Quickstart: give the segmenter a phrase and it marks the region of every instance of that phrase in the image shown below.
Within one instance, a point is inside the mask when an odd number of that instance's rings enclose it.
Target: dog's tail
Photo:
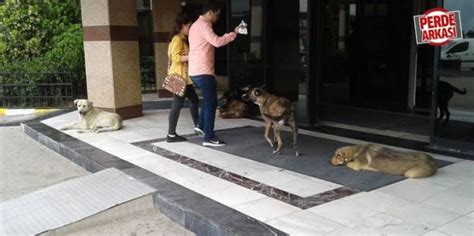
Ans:
[[[459,94],[463,95],[467,93],[467,89],[465,88],[462,90],[459,89],[453,86],[453,91]]]

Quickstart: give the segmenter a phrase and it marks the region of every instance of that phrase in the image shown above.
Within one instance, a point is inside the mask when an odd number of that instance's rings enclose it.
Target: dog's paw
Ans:
[[[65,127],[61,127],[60,130],[63,131],[67,130],[69,128]]]
[[[272,152],[274,153],[272,154],[280,155],[282,153],[280,151],[276,150]]]
[[[85,133],[85,131],[80,130],[78,131],[76,132],[78,133]]]
[[[295,154],[297,158],[298,157],[302,155],[302,154],[297,151],[296,152]]]

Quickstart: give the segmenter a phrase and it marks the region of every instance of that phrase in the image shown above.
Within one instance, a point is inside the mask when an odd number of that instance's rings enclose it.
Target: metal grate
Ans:
[[[88,96],[86,95],[86,85],[85,74],[82,72],[52,72],[50,73],[0,73],[0,106],[5,108],[52,107],[67,107],[71,105],[74,99]]]

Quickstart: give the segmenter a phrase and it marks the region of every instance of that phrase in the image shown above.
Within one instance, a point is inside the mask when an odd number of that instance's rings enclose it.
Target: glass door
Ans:
[[[286,97],[292,101],[296,112],[297,119],[299,123],[309,123],[308,102],[308,82],[309,78],[308,74],[309,62],[309,41],[308,0],[290,1],[280,0],[278,1],[265,1],[264,6],[265,15],[264,28],[264,77],[266,86],[268,90],[276,95]]]
[[[474,5],[471,0],[444,0],[444,6],[448,11],[455,10],[460,10],[461,14],[461,18],[463,39],[455,41],[441,48],[439,68],[439,78],[437,82],[436,105],[436,117],[434,137],[434,144],[441,145],[453,149],[474,154]]]
[[[230,5],[230,25],[235,26],[243,20],[247,22],[249,35],[245,36],[240,36],[229,46],[230,54],[230,89],[238,89],[247,85],[262,86],[268,91],[278,96],[286,97],[292,101],[299,123],[308,123],[308,97],[309,39],[308,0],[290,1],[281,0],[275,1],[247,0],[231,0]]]
[[[419,114],[412,111],[414,104],[418,80],[415,76],[416,58],[416,45],[412,44],[413,26],[412,18],[417,9],[413,1],[365,0],[321,0],[318,11],[320,20],[318,32],[321,38],[316,51],[320,56],[317,70],[320,75],[318,82],[319,90],[318,94],[319,98],[318,107],[319,117],[321,125],[342,126],[357,130],[376,129],[397,137],[413,134],[411,138],[428,142],[430,131],[430,106],[426,110],[425,114]],[[388,130],[398,132],[384,132]]]
[[[263,45],[262,28],[263,14],[261,1],[251,0],[233,0],[227,2],[230,6],[230,11],[229,28],[237,26],[242,20],[247,23],[248,35],[239,35],[235,41],[229,45],[230,57],[230,61],[229,65],[230,69],[230,76],[229,87],[233,90],[239,89],[248,85],[261,86],[264,84],[263,71],[263,56],[262,51]]]

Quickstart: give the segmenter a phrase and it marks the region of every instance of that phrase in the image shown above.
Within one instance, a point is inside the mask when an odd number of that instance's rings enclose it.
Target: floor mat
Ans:
[[[242,128],[217,131],[218,137],[228,143],[225,147],[216,147],[215,149],[231,154],[239,156],[256,161],[322,179],[336,183],[363,191],[369,191],[405,179],[404,177],[388,175],[376,172],[368,171],[354,171],[344,166],[332,166],[328,161],[338,147],[352,144],[300,134],[299,137],[300,152],[304,154],[297,158],[292,148],[292,137],[291,133],[282,131],[282,139],[284,145],[281,156],[276,156],[272,154],[272,150],[263,137],[264,127],[244,127]],[[193,143],[200,144],[203,139],[196,137],[187,139]],[[439,167],[445,166],[452,163],[447,161],[437,160]]]

